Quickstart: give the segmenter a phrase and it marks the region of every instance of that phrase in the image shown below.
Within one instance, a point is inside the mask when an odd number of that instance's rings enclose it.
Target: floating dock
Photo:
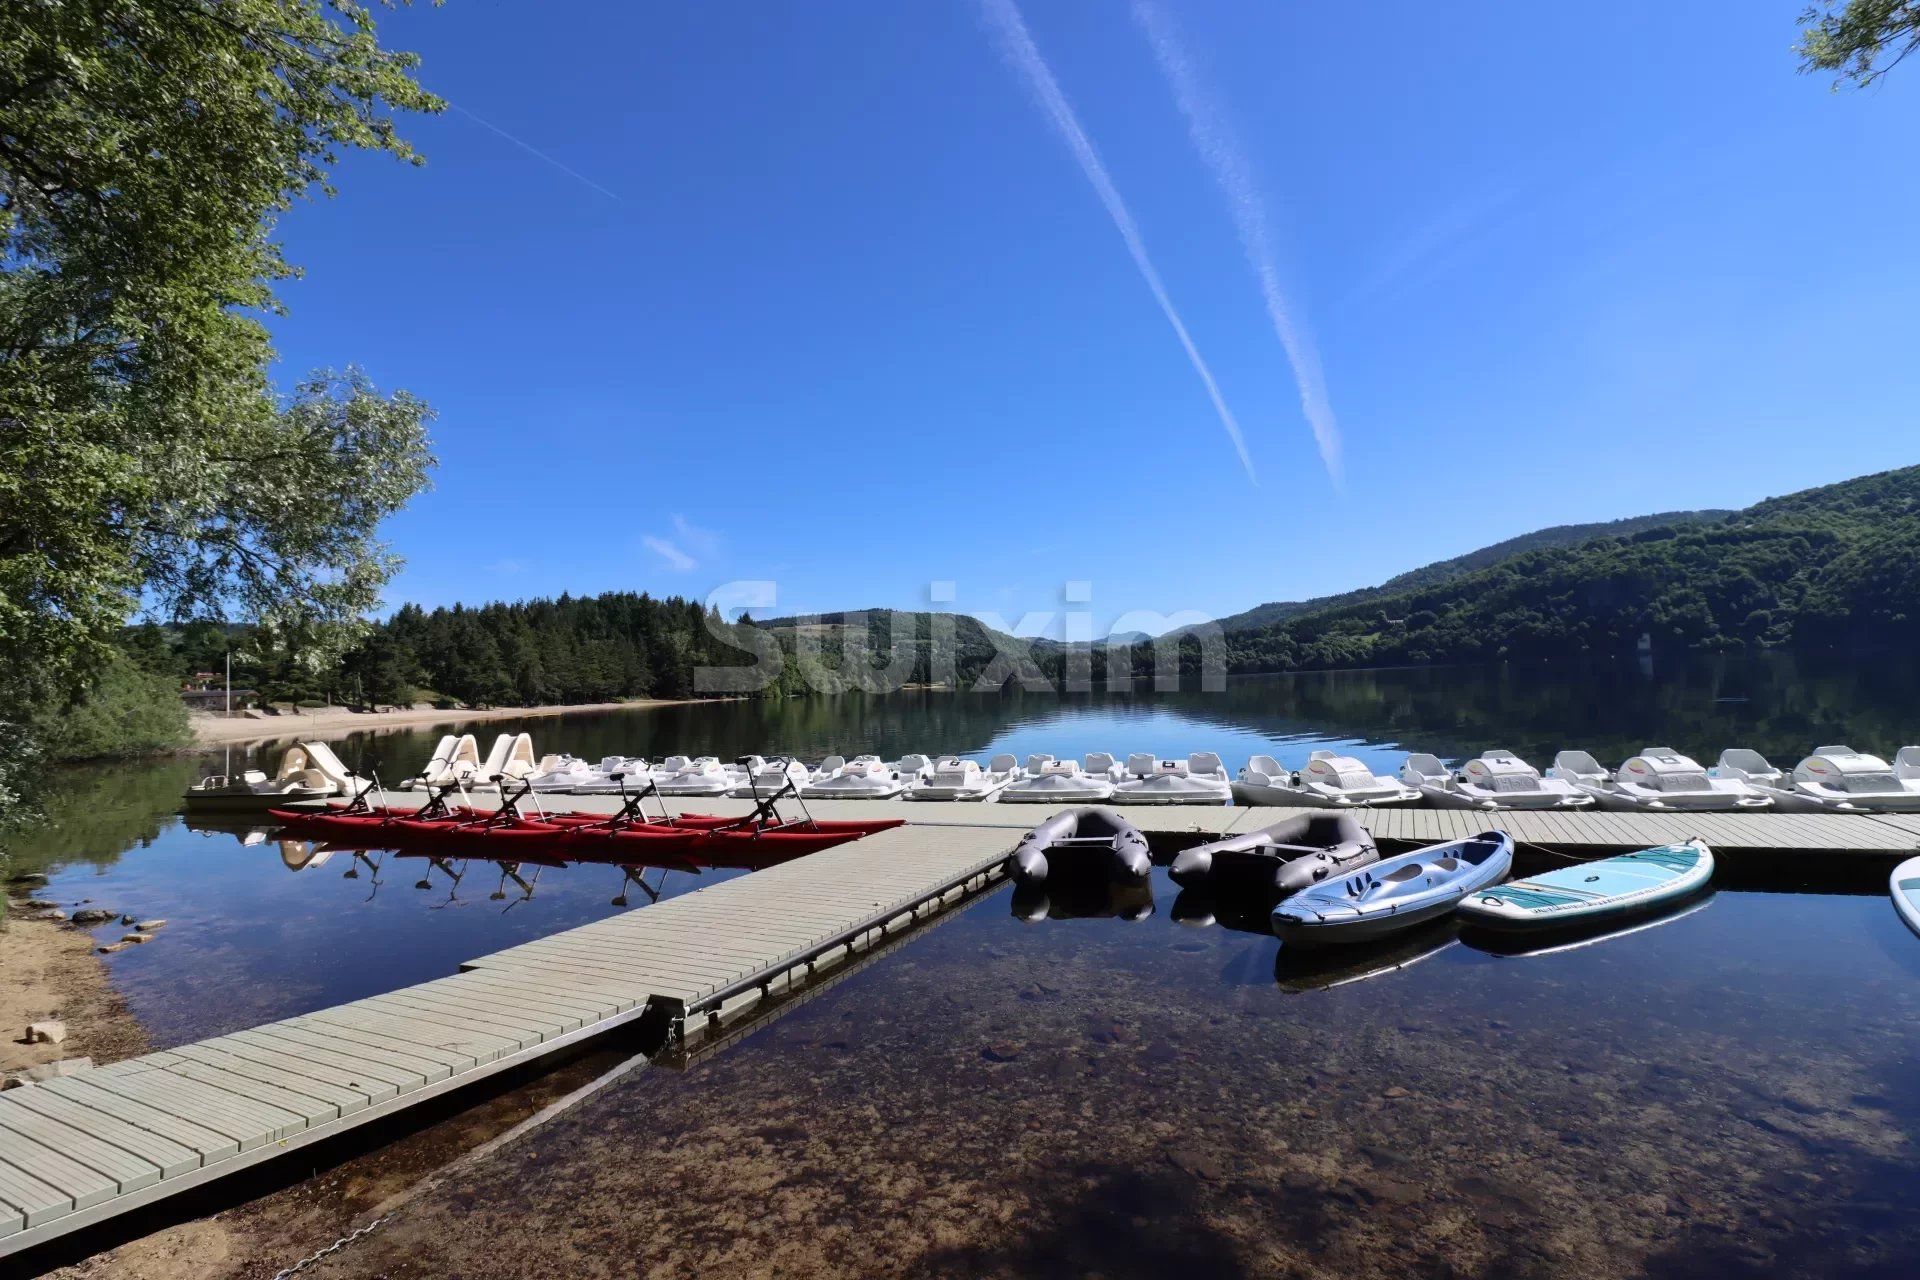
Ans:
[[[1580,855],[1605,856],[1700,837],[1710,842],[1717,855],[1803,851],[1882,857],[1920,853],[1920,815],[1795,813],[1646,813],[1587,810],[1551,811],[1438,809],[1410,806],[1346,809],[1381,842],[1424,844],[1463,838],[1490,829],[1506,831],[1519,842]],[[818,819],[898,818],[916,827],[963,826],[1025,830],[1068,806],[964,802],[866,801],[810,801],[806,809]],[[1186,843],[1254,830],[1292,816],[1330,810],[1296,807],[1118,805],[1110,806],[1147,835]],[[675,809],[742,817],[753,810],[748,800],[691,799],[675,802]],[[620,806],[616,797],[544,797],[549,809],[612,812]],[[798,815],[797,805],[782,801],[783,812]]]
[[[1063,806],[843,801],[809,805],[816,818],[902,817],[912,824],[472,960],[452,976],[0,1094],[0,1257],[222,1177],[643,1018],[665,1034],[719,1041],[754,1007],[891,944],[902,930],[994,885],[1019,834]],[[1702,836],[1721,857],[1795,850],[1885,858],[1920,852],[1920,815],[1551,813],[1385,808],[1354,811],[1383,842],[1428,843],[1500,828],[1526,844],[1592,857]],[[1161,842],[1187,844],[1260,827],[1308,809],[1120,806],[1120,813]],[[611,812],[615,799],[555,797],[549,807]],[[722,814],[749,812],[747,801],[688,801],[687,808]]]
[[[729,1020],[816,969],[829,970],[997,882],[1013,835],[999,827],[898,828],[465,963],[456,975],[0,1094],[0,1256],[6,1256],[337,1134],[645,1017],[667,1030],[723,1032]]]

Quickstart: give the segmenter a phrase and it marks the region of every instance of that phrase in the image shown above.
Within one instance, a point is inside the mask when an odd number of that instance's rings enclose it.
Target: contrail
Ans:
[[[469,110],[448,100],[448,107],[555,168],[581,182],[613,200],[624,202],[621,196],[566,165],[553,157]]]
[[[1266,206],[1259,195],[1245,156],[1212,95],[1202,86],[1170,18],[1150,0],[1133,0],[1132,14],[1146,36],[1187,124],[1191,139],[1224,194],[1245,253],[1259,283],[1269,317],[1294,374],[1303,412],[1313,433],[1320,456],[1336,490],[1344,490],[1341,434],[1326,392],[1319,356],[1309,328],[1288,301],[1281,283]]]
[[[1066,142],[1111,217],[1134,262],[1199,376],[1250,480],[1257,484],[1254,467],[1238,424],[1148,256],[1138,228],[1085,131],[1036,46],[1014,0],[981,0],[983,11],[992,24],[1006,61],[1023,76],[1062,139]]]

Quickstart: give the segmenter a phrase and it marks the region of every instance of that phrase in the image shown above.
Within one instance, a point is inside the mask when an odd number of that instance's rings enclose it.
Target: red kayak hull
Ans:
[[[788,824],[756,829],[747,819],[700,818],[701,825],[624,824],[608,828],[606,816],[579,814],[553,815],[556,820],[518,819],[494,820],[491,815],[458,810],[432,820],[412,817],[412,811],[330,811],[271,810],[271,815],[295,833],[349,847],[431,849],[487,858],[508,850],[544,851],[558,857],[601,862],[642,861],[651,857],[688,857],[719,866],[760,866],[785,861],[902,824],[898,819]]]

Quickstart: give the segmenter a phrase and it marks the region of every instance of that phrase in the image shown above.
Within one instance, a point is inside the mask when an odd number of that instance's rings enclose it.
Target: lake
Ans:
[[[648,1268],[661,1274],[804,1273],[1564,1276],[1910,1276],[1920,1270],[1920,1099],[1911,1087],[1920,1046],[1920,949],[1869,877],[1825,877],[1809,866],[1785,884],[1736,882],[1653,926],[1571,950],[1516,956],[1477,946],[1444,923],[1378,951],[1296,961],[1269,938],[1180,896],[1159,870],[1145,896],[988,894],[689,1071],[641,1070],[465,1171],[317,1274],[517,1275]],[[994,698],[932,694],[675,707],[483,726],[480,735],[526,727],[542,752],[855,754],[1218,750],[1233,769],[1259,751],[1297,765],[1315,745],[1338,745],[1387,772],[1412,748],[1455,758],[1501,745],[1543,764],[1563,745],[1613,760],[1655,742],[1710,760],[1725,746],[1753,746],[1786,766],[1827,740],[1885,753],[1920,737],[1920,676],[1912,670],[1771,659],[1374,671],[1233,680],[1224,694]],[[45,896],[171,921],[155,942],[106,958],[114,980],[160,1048],[447,974],[462,960],[739,873],[651,873],[642,886],[607,866],[554,867],[516,881],[493,864],[340,854],[294,871],[303,851],[241,832],[189,830],[174,813],[180,789],[218,754],[67,774],[50,829],[20,851],[54,878]],[[349,740],[342,757],[392,779],[423,763],[438,731]]]

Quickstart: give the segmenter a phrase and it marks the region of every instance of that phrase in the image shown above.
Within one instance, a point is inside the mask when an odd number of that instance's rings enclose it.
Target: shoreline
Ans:
[[[5,886],[9,911],[0,926],[0,973],[7,975],[0,987],[0,1023],[7,1031],[0,1048],[0,1075],[64,1058],[91,1057],[96,1067],[146,1053],[151,1048],[146,1032],[111,983],[108,967],[96,952],[96,940],[88,929],[31,912],[26,903],[31,894],[45,895],[45,886],[11,882]],[[21,1043],[29,1022],[64,1021],[67,1039],[59,1044]]]
[[[304,739],[332,741],[360,732],[411,729],[434,726],[537,718],[574,713],[637,710],[700,703],[720,699],[638,699],[630,701],[470,710],[411,709],[379,712],[355,712],[342,709],[261,718],[196,715],[191,717],[192,742],[189,749],[256,744]]]

